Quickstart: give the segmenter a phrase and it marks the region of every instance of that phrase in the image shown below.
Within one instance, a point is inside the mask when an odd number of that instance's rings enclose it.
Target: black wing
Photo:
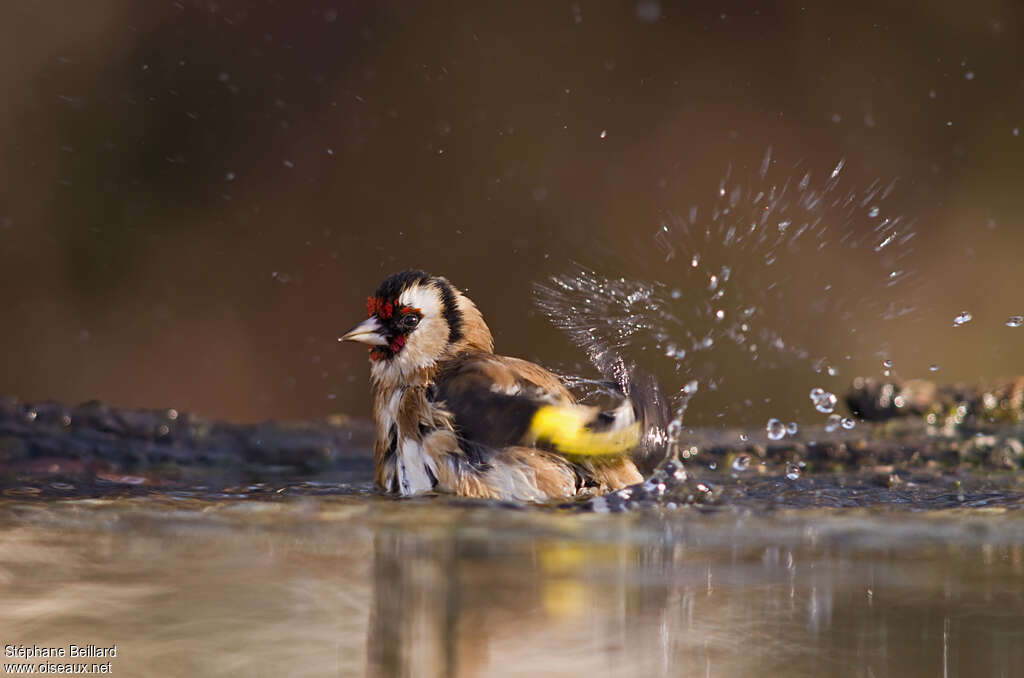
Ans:
[[[494,448],[523,444],[528,435],[532,420],[541,407],[555,403],[572,403],[571,397],[554,376],[544,371],[557,384],[556,388],[543,388],[516,369],[521,361],[502,359],[495,356],[476,356],[453,361],[438,374],[430,394],[431,400],[442,404],[452,414],[457,435],[469,443]],[[543,369],[533,365],[536,370]]]
[[[626,399],[615,411],[603,412],[579,406],[555,375],[536,365],[517,359],[483,354],[456,359],[440,371],[431,393],[431,399],[442,404],[452,414],[456,431],[464,450],[483,461],[487,458],[480,447],[494,449],[539,442],[552,449],[570,455],[620,455],[640,443],[641,426],[638,422],[634,403]]]

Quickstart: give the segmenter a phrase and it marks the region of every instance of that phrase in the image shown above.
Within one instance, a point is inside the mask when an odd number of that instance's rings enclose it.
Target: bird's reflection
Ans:
[[[459,674],[458,640],[459,618],[459,560],[455,555],[458,545],[456,540],[418,539],[405,532],[376,535],[375,540],[373,575],[375,591],[368,635],[368,663],[371,675],[386,676],[453,676]]]
[[[899,556],[882,550],[869,562],[831,547],[789,543],[724,549],[696,543],[683,532],[668,530],[660,539],[637,541],[627,538],[592,540],[579,536],[522,534],[507,540],[490,539],[480,528],[452,523],[442,529],[381,531],[374,537],[373,596],[367,639],[369,673],[376,676],[469,676],[520,673],[577,675],[594,671],[609,675],[813,675],[825,662],[854,666],[853,675],[882,675],[897,666],[908,675],[955,675],[958,667],[983,665],[995,671],[1024,664],[1024,585],[1013,579],[999,580],[1008,603],[1007,614],[978,611],[967,583],[978,549],[952,550],[945,558],[919,563],[912,579]]]

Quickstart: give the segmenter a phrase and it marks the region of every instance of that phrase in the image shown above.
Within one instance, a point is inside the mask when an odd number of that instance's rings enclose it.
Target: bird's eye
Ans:
[[[404,316],[401,321],[401,325],[403,329],[410,330],[416,327],[420,320],[419,316],[413,313],[411,313]]]

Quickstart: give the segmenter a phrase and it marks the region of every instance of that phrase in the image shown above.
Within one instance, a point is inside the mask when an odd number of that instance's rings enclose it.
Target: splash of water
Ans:
[[[667,213],[650,240],[640,240],[635,258],[645,273],[634,277],[606,275],[600,270],[623,270],[622,260],[606,266],[575,264],[574,269],[536,286],[536,298],[541,311],[588,353],[589,358],[607,378],[620,379],[626,355],[630,361],[645,360],[673,394],[677,421],[696,391],[691,382],[717,392],[726,376],[713,370],[713,354],[776,368],[796,361],[808,363],[817,374],[838,376],[835,360],[804,347],[818,339],[815,327],[843,326],[850,329],[831,352],[836,357],[866,350],[857,328],[870,321],[901,319],[914,311],[899,290],[915,277],[908,263],[915,234],[912,221],[888,212],[886,203],[896,183],[877,180],[862,190],[842,186],[843,160],[816,182],[812,173],[798,167],[779,176],[769,149],[756,176],[743,182],[733,181],[728,171],[709,210],[694,205],[683,215]],[[835,396],[827,391],[827,400],[814,402],[817,411],[830,414],[835,406]]]

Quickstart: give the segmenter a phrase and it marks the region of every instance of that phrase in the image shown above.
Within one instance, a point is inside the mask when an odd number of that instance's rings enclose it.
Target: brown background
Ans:
[[[1024,372],[1024,331],[1004,328],[1005,317],[1024,312],[1021,213],[1024,172],[1024,7],[1010,0],[833,3],[627,2],[151,2],[11,0],[0,5],[0,285],[4,307],[0,346],[0,393],[72,401],[97,398],[128,406],[173,406],[238,420],[368,412],[365,355],[358,347],[337,345],[335,338],[363,315],[365,297],[385,274],[411,265],[446,275],[478,301],[503,351],[576,370],[580,353],[532,308],[530,285],[580,259],[616,276],[616,253],[633,276],[650,270],[643,253],[664,216],[711,204],[722,174],[754,175],[767,146],[772,146],[782,174],[797,162],[822,174],[844,156],[849,187],[900,177],[888,207],[917,221],[911,267],[918,281],[902,292],[917,311],[898,323],[856,318],[862,346],[828,384],[798,357],[751,363],[709,354],[704,370],[722,382],[717,393],[695,401],[693,422],[808,417],[807,389],[818,384],[839,389],[855,374],[879,374],[881,356],[891,357],[903,376],[925,376],[934,362],[945,380]],[[790,290],[775,329],[816,356],[851,331],[850,324],[812,314],[817,288]],[[808,267],[845,271],[843,295],[853,303],[878,287],[856,281],[875,274],[863,257],[806,258]],[[950,320],[963,308],[975,315],[972,324],[953,331]]]

